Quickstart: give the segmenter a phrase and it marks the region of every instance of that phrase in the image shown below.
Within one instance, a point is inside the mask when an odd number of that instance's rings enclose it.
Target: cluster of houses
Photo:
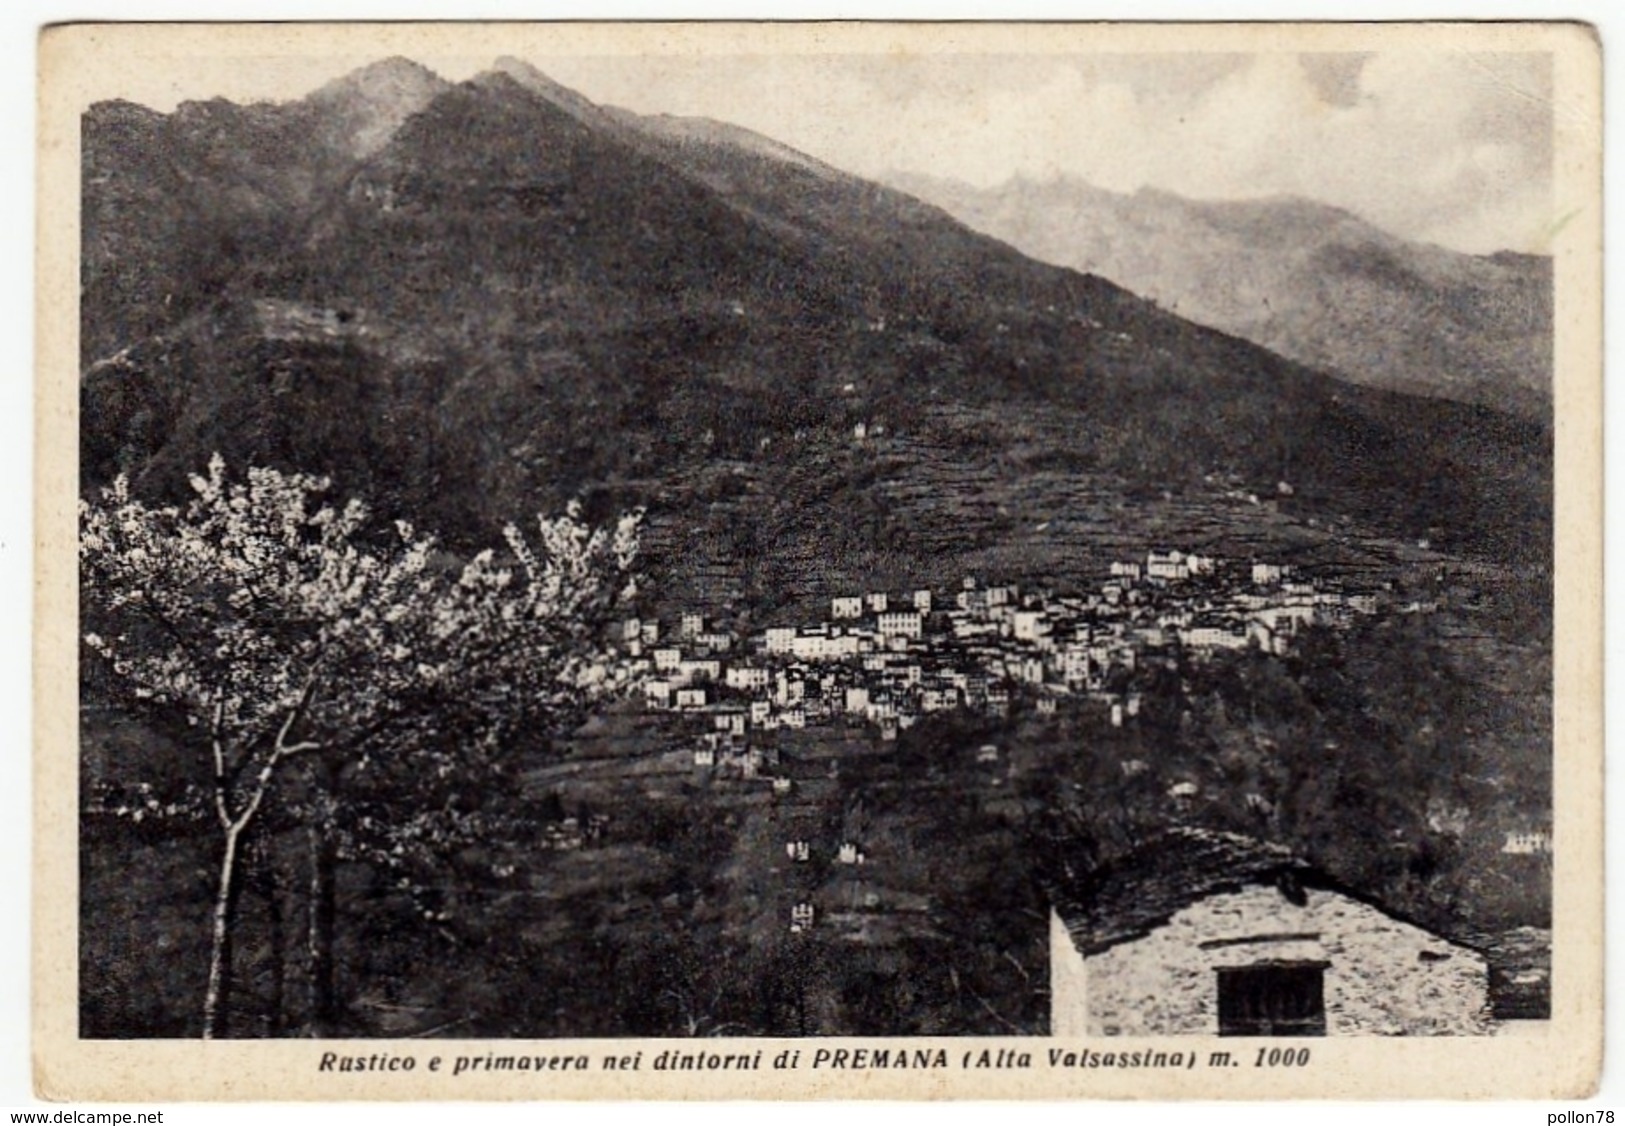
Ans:
[[[1015,692],[1029,695],[1040,712],[1053,712],[1065,701],[1094,700],[1117,726],[1138,713],[1139,697],[1127,688],[1140,661],[1179,648],[1199,658],[1219,650],[1254,647],[1278,655],[1311,623],[1340,624],[1378,609],[1378,593],[1310,582],[1285,565],[1267,562],[1235,563],[1211,555],[1153,550],[1142,559],[1115,562],[1097,590],[1062,597],[967,579],[948,602],[927,589],[839,595],[830,600],[827,617],[804,625],[775,625],[745,640],[711,627],[700,613],[683,613],[672,637],[654,620],[625,621],[622,639],[649,708],[709,718],[710,735],[696,752],[696,764],[721,767],[734,762],[753,775],[764,763],[745,748],[750,732],[836,723],[872,725],[888,741],[929,713],[962,710],[993,716],[1008,716]]]

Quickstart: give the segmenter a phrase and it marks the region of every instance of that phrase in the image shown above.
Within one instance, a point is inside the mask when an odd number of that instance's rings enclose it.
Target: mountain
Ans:
[[[502,521],[584,494],[595,507],[650,504],[649,554],[668,596],[747,606],[867,580],[957,581],[967,570],[1061,580],[1146,539],[1359,554],[1418,539],[1501,562],[1543,562],[1550,540],[1550,427],[1496,410],[1350,385],[1188,320],[1097,277],[1036,261],[907,194],[865,181],[731,125],[601,108],[514,60],[453,86],[401,61],[363,71],[286,106],[186,103],[167,116],[118,102],[94,105],[85,116],[82,468],[87,488],[124,471],[142,488],[175,492],[209,453],[330,473],[340,487],[461,541],[485,541]]]
[[[183,103],[168,116],[127,102],[99,103],[83,119],[82,285],[84,308],[81,356],[87,365],[192,313],[253,263],[277,252],[291,225],[359,159],[380,146],[407,119],[450,85],[420,65],[398,57],[360,69],[293,103],[237,105],[222,99]]]
[[[433,99],[448,89],[450,84],[422,65],[397,56],[362,68],[329,83],[309,95],[291,111],[294,116],[308,116],[320,132],[319,143],[324,147],[356,159],[368,156],[384,145],[407,118],[426,107]]]
[[[1550,259],[1507,252],[1479,257],[1394,237],[1346,211],[1294,197],[1218,202],[1196,201],[1151,188],[1120,195],[1069,176],[1037,181],[1020,176],[988,190],[949,180],[902,174],[892,178],[896,186],[937,204],[973,228],[1008,242],[1038,259],[1101,275],[1197,322],[1243,337],[1293,359],[1367,385],[1547,415],[1551,406],[1553,289]]]

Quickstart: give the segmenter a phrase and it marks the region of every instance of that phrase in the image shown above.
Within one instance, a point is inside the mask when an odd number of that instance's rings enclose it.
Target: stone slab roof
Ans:
[[[1079,951],[1087,957],[1124,941],[1139,938],[1169,921],[1178,912],[1208,896],[1259,884],[1278,884],[1289,898],[1306,886],[1330,886],[1312,866],[1285,848],[1236,834],[1182,827],[1153,839],[1135,851],[1065,885],[1050,888],[1053,904]]]

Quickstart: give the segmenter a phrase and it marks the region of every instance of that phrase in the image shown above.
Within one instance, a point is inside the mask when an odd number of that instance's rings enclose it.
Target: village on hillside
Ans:
[[[1251,647],[1279,656],[1309,624],[1344,625],[1354,614],[1376,614],[1392,587],[1357,588],[1345,581],[1316,583],[1287,565],[1256,561],[1245,563],[1174,549],[1111,564],[1109,580],[1086,594],[1058,596],[967,579],[948,605],[928,588],[898,596],[882,591],[835,596],[825,619],[797,626],[774,626],[744,640],[708,627],[703,614],[684,613],[674,637],[663,636],[658,620],[626,620],[622,638],[632,680],[641,683],[648,708],[710,718],[712,726],[694,750],[697,765],[734,767],[753,777],[762,765],[760,752],[751,748],[751,733],[834,723],[867,725],[889,741],[927,714],[959,709],[996,718],[1008,717],[1014,692],[1028,693],[1040,713],[1093,707],[1115,727],[1137,715],[1141,699],[1130,687],[1136,667],[1180,649],[1192,657]],[[1432,608],[1413,601],[1399,608],[1410,613]]]
[[[751,925],[752,933],[801,936],[817,930],[839,940],[882,949],[927,917],[930,895],[898,886],[899,865],[845,817],[828,820],[836,778],[860,769],[927,719],[968,724],[990,733],[972,743],[975,767],[996,787],[1016,749],[996,734],[1025,717],[1064,721],[1075,730],[1133,728],[1152,704],[1142,695],[1156,670],[1187,670],[1238,650],[1285,658],[1312,627],[1343,630],[1362,617],[1434,615],[1443,605],[1439,597],[1417,597],[1414,586],[1372,572],[1332,575],[1285,563],[1172,549],[1112,562],[1091,589],[1062,595],[969,578],[947,596],[929,589],[860,591],[833,595],[818,620],[770,625],[741,636],[698,612],[680,613],[670,629],[654,618],[626,619],[616,627],[625,681],[636,686],[637,708],[662,731],[667,770],[692,771],[700,792],[759,793],[772,803],[766,816],[769,881],[760,887],[770,911]],[[1484,1032],[1488,1004],[1499,1020],[1540,1012],[1548,976],[1545,932],[1526,928],[1480,941],[1487,955],[1458,951],[1472,978],[1462,1024]],[[1511,872],[1551,854],[1550,828],[1514,819],[1494,831]],[[572,819],[552,829],[551,847],[580,848],[604,836],[607,827]],[[1199,799],[1197,782],[1176,780],[1164,797],[1176,807]],[[1072,945],[1051,936],[1051,965],[1071,965]],[[1150,765],[1130,758],[1121,767],[1146,771]]]

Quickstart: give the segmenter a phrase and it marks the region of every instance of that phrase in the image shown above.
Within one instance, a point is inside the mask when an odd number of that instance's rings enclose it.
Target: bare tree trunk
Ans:
[[[307,997],[311,1033],[319,1037],[332,1035],[337,1015],[335,976],[334,939],[336,913],[335,876],[336,860],[330,826],[325,816],[317,816],[307,827],[309,866],[309,895],[306,938],[307,970]]]
[[[236,876],[238,845],[242,827],[239,823],[225,827],[224,845],[212,918],[210,967],[204,1003],[203,1039],[215,1039],[226,1033],[232,970],[232,924],[237,893]]]
[[[315,687],[314,669],[307,679],[299,699],[284,720],[271,753],[261,761],[242,809],[234,814],[231,809],[231,784],[228,780],[227,744],[222,732],[226,708],[224,695],[216,703],[211,735],[214,772],[214,800],[216,816],[224,834],[224,845],[212,920],[209,976],[204,999],[203,1039],[216,1039],[226,1030],[232,971],[232,934],[238,890],[236,876],[239,843],[266,796],[279,763],[294,754],[319,749],[320,744],[307,741],[290,745],[287,741],[291,729],[304,713]]]
[[[285,950],[286,932],[283,908],[275,866],[275,858],[267,853],[265,857],[264,888],[267,909],[271,963],[269,1035],[277,1036],[287,1028],[286,1000],[286,967]]]

